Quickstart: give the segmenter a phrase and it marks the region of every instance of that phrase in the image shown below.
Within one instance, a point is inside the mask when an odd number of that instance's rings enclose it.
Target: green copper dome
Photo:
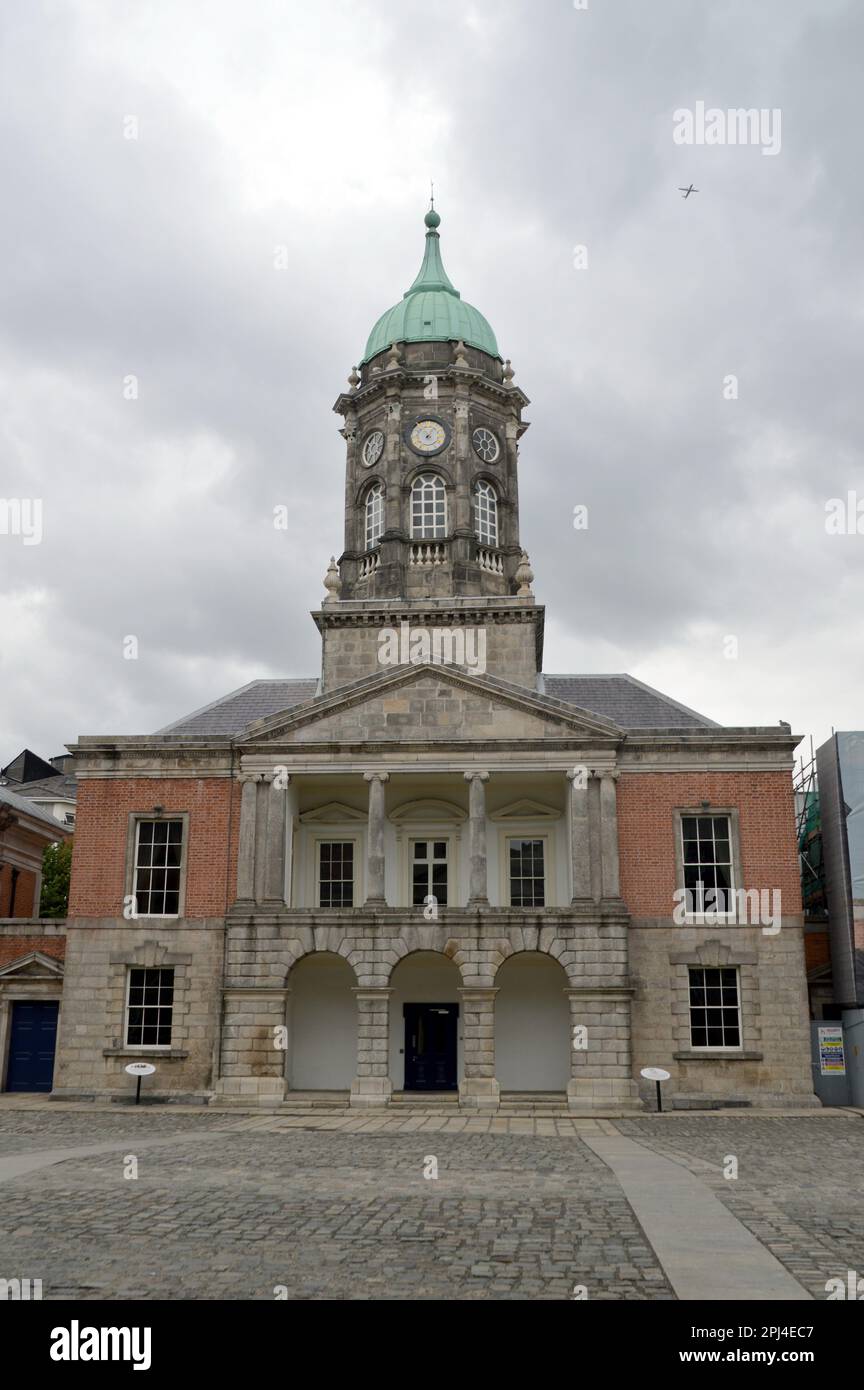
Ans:
[[[439,234],[436,229],[440,223],[440,215],[431,207],[424,219],[427,227],[425,253],[419,273],[400,303],[387,310],[375,324],[369,336],[362,361],[366,361],[396,342],[443,341],[462,341],[495,357],[499,356],[495,335],[486,319],[478,310],[463,301],[446,274],[441,258]]]

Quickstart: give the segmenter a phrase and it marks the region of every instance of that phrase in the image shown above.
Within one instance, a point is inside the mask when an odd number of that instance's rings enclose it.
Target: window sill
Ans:
[[[753,1051],[727,1049],[700,1049],[674,1052],[673,1057],[675,1061],[763,1061],[763,1052]]]
[[[186,1050],[168,1046],[170,1047],[132,1047],[106,1048],[102,1050],[103,1057],[126,1057],[132,1060],[147,1058],[156,1058],[176,1060],[187,1059],[190,1053]]]

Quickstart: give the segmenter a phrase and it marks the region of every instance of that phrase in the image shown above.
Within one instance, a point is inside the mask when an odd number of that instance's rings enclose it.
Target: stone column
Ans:
[[[287,786],[291,779],[285,773],[267,774],[265,780],[269,783],[268,802],[264,896],[266,902],[284,905],[285,899],[285,838]]]
[[[295,894],[294,889],[294,835],[296,820],[299,809],[299,800],[297,782],[293,778],[284,793],[286,799],[285,822],[285,862],[284,885],[284,901],[289,907],[294,905]]]
[[[569,1109],[596,1111],[623,1109],[641,1110],[636,1083],[632,1077],[630,1011],[631,990],[611,988],[589,988],[565,989],[569,999],[571,1019],[571,1078],[567,1087]]]
[[[617,771],[601,770],[600,776],[601,855],[602,867],[602,899],[620,899],[620,883],[616,783],[619,775]]]
[[[500,1087],[495,1075],[494,1038],[494,1006],[497,988],[460,988],[464,1075],[459,1081],[459,1106],[468,1109],[497,1109],[500,1098]]]
[[[384,845],[385,819],[385,800],[384,783],[390,778],[387,772],[369,772],[363,775],[369,785],[367,840],[367,888],[365,901],[367,905],[385,905],[385,868]]]
[[[487,771],[466,771],[464,775],[469,784],[469,845],[470,877],[469,906],[488,906],[488,891],[485,783],[490,779]]]
[[[254,888],[257,784],[260,779],[259,774],[241,773],[238,778],[241,785],[241,798],[237,874],[237,899],[244,903],[254,901]]]
[[[350,1106],[355,1107],[371,1107],[389,1104],[392,1087],[389,1071],[389,1017],[391,989],[384,987],[359,987],[354,990],[358,1008],[357,1073],[350,1090]]]
[[[578,905],[592,901],[591,880],[591,859],[588,786],[589,774],[587,767],[579,766],[566,774],[570,783],[569,820],[571,870],[571,905]]]

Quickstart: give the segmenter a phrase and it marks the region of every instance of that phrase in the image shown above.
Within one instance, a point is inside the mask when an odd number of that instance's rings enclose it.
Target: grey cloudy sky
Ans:
[[[0,36],[0,496],[44,499],[42,544],[0,534],[0,765],[27,745],[49,756],[81,733],[147,733],[257,676],[316,673],[320,646],[308,610],[319,605],[328,556],[340,553],[344,448],[331,407],[378,314],[401,297],[420,265],[429,179],[435,180],[445,266],[458,289],[487,316],[532,403],[521,455],[522,534],[547,611],[547,671],[628,671],[723,723],[791,725],[815,737],[864,724],[864,536],[826,534],[826,500],[864,491],[861,462],[863,206],[860,96],[864,5],[847,0],[593,0],[581,11],[569,0],[244,0],[65,0],[4,0]],[[675,144],[672,112],[696,105],[781,109],[782,149],[773,157],[752,146]],[[575,505],[589,506],[589,529],[572,529]],[[289,530],[273,529],[276,505],[289,506]],[[138,637],[139,660],[123,659],[125,636]],[[723,399],[726,375],[738,376],[738,400]],[[138,377],[138,400],[123,398],[128,375]],[[573,267],[577,245],[588,247],[588,269]],[[738,639],[737,661],[723,655],[726,637]],[[275,268],[274,248],[287,247],[287,269]],[[692,181],[700,191],[685,201],[676,190]]]

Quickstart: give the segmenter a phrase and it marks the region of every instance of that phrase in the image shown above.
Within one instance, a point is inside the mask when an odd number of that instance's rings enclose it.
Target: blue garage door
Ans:
[[[9,1057],[6,1085],[7,1092],[50,1092],[52,1087],[59,1003],[49,1001],[13,1002]]]

